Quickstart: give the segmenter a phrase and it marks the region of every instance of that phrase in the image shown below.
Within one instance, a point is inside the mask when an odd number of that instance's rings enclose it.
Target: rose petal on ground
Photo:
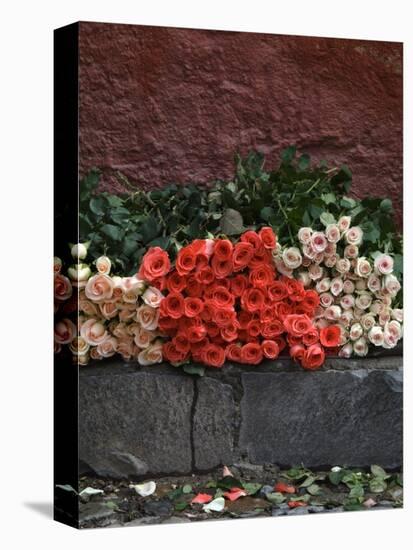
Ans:
[[[307,503],[303,501],[290,501],[289,500],[288,505],[290,508],[295,508],[305,506],[307,506]]]
[[[363,502],[363,506],[367,507],[365,508],[370,508],[376,505],[377,503],[374,499],[370,498]]]
[[[212,511],[216,512],[220,512],[224,510],[225,506],[225,500],[223,497],[219,497],[207,504],[204,504],[203,509],[204,511],[208,512],[212,512]]]
[[[294,486],[287,484],[283,482],[279,482],[274,486],[274,490],[275,492],[286,493],[292,494],[296,492],[296,490]]]
[[[145,483],[133,485],[133,484],[129,485],[130,488],[135,490],[140,496],[144,497],[149,496],[155,492],[156,488],[156,484],[154,481],[150,481]]]
[[[224,478],[228,476],[234,477],[232,473],[228,467],[226,466],[223,467],[223,472],[222,477]]]
[[[247,496],[247,494],[245,490],[238,488],[231,488],[229,492],[222,493],[224,494],[222,495],[231,501],[234,501],[241,497],[246,496]]]
[[[96,489],[92,487],[86,487],[86,488],[82,490],[79,494],[79,496],[90,496],[98,494],[103,494],[104,492],[104,491],[100,489]]]
[[[205,504],[211,502],[212,498],[214,498],[210,495],[205,493],[199,493],[191,500],[191,504]]]

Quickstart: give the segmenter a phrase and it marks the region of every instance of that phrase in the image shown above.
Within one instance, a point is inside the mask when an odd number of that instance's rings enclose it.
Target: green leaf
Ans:
[[[202,377],[205,373],[205,367],[201,366],[193,365],[184,365],[182,368],[185,373],[197,375]]]
[[[310,156],[307,154],[302,154],[299,159],[298,162],[298,168],[300,171],[304,171],[308,169],[310,165]]]
[[[133,239],[127,236],[123,242],[123,253],[128,257],[132,256],[132,254],[136,251],[139,246],[139,244],[136,239]]]
[[[380,210],[383,212],[388,212],[388,213],[392,212],[393,208],[392,205],[392,201],[389,199],[383,199],[380,204]]]
[[[343,197],[340,202],[340,206],[341,206],[344,208],[350,209],[351,208],[355,208],[357,204],[355,200],[353,198],[347,197]]]
[[[189,484],[187,484],[183,486],[182,491],[184,494],[188,494],[192,492],[192,486]]]
[[[307,488],[307,492],[311,495],[315,496],[321,493],[321,489],[319,485],[314,483],[308,487]]]
[[[267,500],[274,504],[279,504],[283,503],[286,499],[286,498],[282,493],[278,492],[274,492],[272,493],[267,493],[266,496]]]
[[[349,495],[352,498],[359,498],[363,497],[364,493],[364,489],[362,485],[360,484],[358,484],[351,488]]]
[[[334,217],[331,213],[327,212],[323,212],[320,216],[320,220],[321,222],[324,226],[328,226],[330,224],[334,224],[336,221]]]
[[[310,475],[301,483],[300,487],[308,487],[312,485],[316,479],[316,477],[311,475]]]
[[[110,238],[115,241],[119,241],[122,239],[123,235],[123,231],[117,226],[115,226],[111,224],[105,224],[101,229],[104,234]]]
[[[262,485],[263,484],[257,483],[244,483],[243,486],[248,495],[253,495],[255,494],[261,489]]]
[[[382,467],[378,465],[371,465],[370,469],[373,476],[384,479],[386,479],[390,477]]]
[[[382,478],[379,477],[375,477],[370,481],[369,486],[370,491],[371,491],[375,493],[379,493],[383,492],[387,489],[387,485],[386,481]]]
[[[283,163],[286,164],[290,164],[295,157],[296,155],[296,147],[294,146],[289,146],[281,152],[281,158]]]
[[[321,198],[326,205],[333,204],[335,204],[337,200],[336,197],[336,195],[332,193],[321,194]]]
[[[238,211],[231,208],[225,210],[223,215],[220,221],[220,228],[222,232],[226,235],[230,236],[235,235],[239,235],[243,230],[243,220],[242,216]]]
[[[142,224],[139,230],[142,235],[143,242],[145,245],[157,237],[160,230],[160,226],[154,217],[148,217]]]
[[[224,478],[220,479],[217,483],[217,487],[220,488],[224,489],[239,488],[243,489],[243,485],[241,481],[232,476],[225,476]]]
[[[328,475],[329,479],[329,480],[332,484],[337,486],[338,485],[340,484],[345,474],[345,471],[343,470],[339,470],[341,471],[330,471]]]
[[[176,511],[181,511],[185,510],[188,506],[188,503],[186,502],[176,502],[174,505],[175,512]]]
[[[262,207],[260,214],[261,218],[265,221],[268,222],[270,219],[274,214],[275,213],[273,208],[268,206],[267,206],[263,208]]]
[[[104,215],[105,211],[106,201],[104,197],[102,196],[96,196],[98,197],[93,197],[90,199],[89,206],[90,210],[95,214],[99,216],[100,216]]]
[[[130,214],[129,210],[123,207],[114,208],[110,213],[111,220],[118,224],[122,224],[130,219]]]

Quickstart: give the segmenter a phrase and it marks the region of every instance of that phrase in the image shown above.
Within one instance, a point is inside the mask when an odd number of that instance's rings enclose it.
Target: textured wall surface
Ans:
[[[358,196],[381,194],[394,200],[400,224],[402,201],[402,44],[394,43],[227,32],[88,23],[80,25],[80,148],[82,174],[94,165],[104,169],[103,187],[122,190],[113,173],[118,169],[136,183],[150,188],[170,182],[201,182],[233,176],[233,152],[247,153],[253,147],[267,154],[267,167],[276,167],[282,147],[293,144],[314,157],[348,164],[354,173],[354,193]]]

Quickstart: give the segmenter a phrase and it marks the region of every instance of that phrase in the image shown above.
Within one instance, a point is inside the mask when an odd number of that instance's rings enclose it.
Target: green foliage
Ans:
[[[263,154],[251,152],[245,158],[235,155],[236,174],[231,182],[217,181],[211,186],[188,185],[182,186],[171,184],[161,189],[144,191],[129,183],[123,175],[118,176],[124,184],[135,192],[116,195],[97,191],[100,175],[98,169],[91,170],[80,183],[80,241],[91,241],[89,253],[93,260],[105,253],[114,261],[114,272],[133,274],[148,247],[159,246],[168,251],[173,259],[180,247],[193,239],[222,234],[235,238],[246,229],[258,229],[264,225],[271,225],[276,232],[281,245],[296,245],[298,228],[308,225],[319,231],[344,215],[352,216],[352,225],[360,225],[364,232],[365,241],[360,251],[362,256],[373,250],[382,250],[394,255],[396,276],[402,273],[402,243],[394,224],[394,214],[391,201],[386,198],[366,198],[361,200],[349,197],[352,175],[347,166],[328,168],[324,162],[312,166],[309,155],[298,156],[294,146],[283,151],[279,167],[272,171],[265,171]]]

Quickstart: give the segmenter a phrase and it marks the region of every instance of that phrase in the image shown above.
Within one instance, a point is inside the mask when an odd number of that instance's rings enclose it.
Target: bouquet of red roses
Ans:
[[[266,358],[275,360],[284,348],[306,369],[317,369],[323,364],[325,357],[325,347],[334,348],[339,345],[341,336],[340,328],[334,325],[318,330],[313,323],[314,313],[319,304],[319,297],[317,291],[305,289],[301,282],[294,279],[278,275],[274,263],[273,255],[276,245],[276,237],[271,228],[265,227],[258,232],[246,231],[235,244],[226,238],[196,240],[179,250],[174,267],[167,253],[159,247],[151,248],[144,257],[137,276],[149,282],[165,295],[160,304],[159,331],[170,339],[163,344],[163,358],[174,364],[182,364],[192,360],[213,367],[221,367],[227,361],[256,365]]]

